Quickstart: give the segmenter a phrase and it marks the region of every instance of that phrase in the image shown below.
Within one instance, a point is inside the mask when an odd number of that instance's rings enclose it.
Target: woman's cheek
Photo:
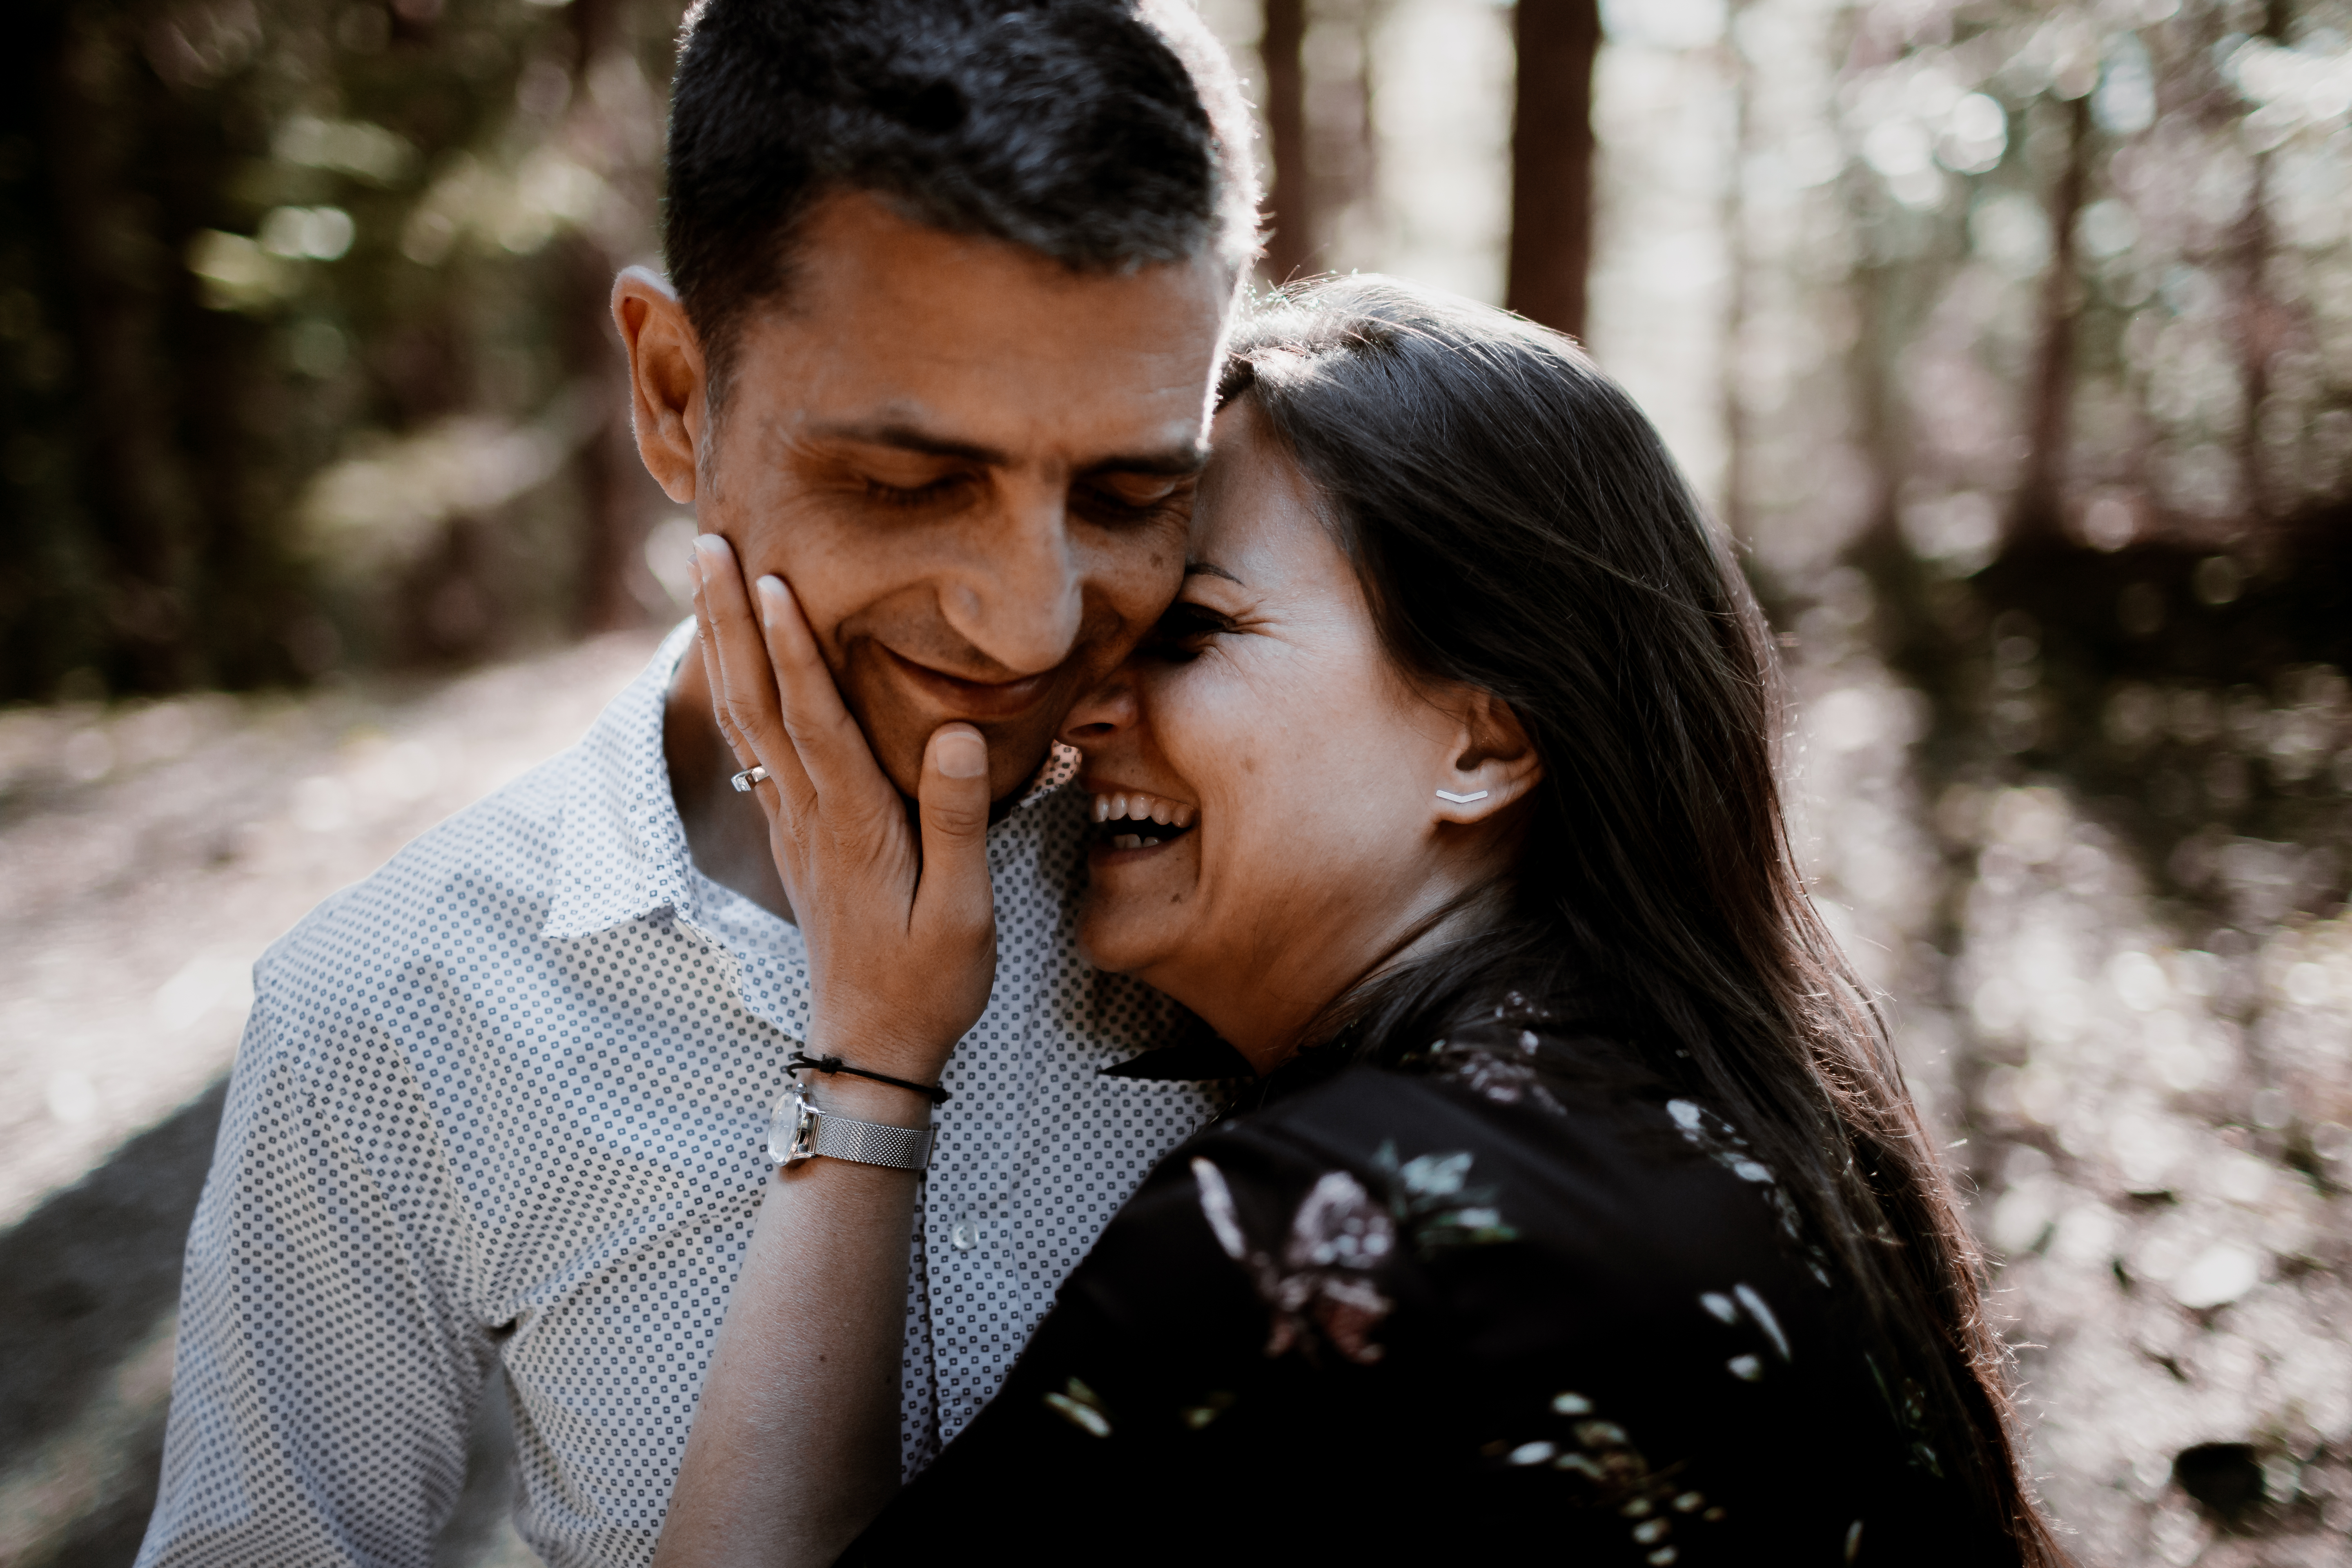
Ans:
[[[1153,716],[1153,731],[1167,765],[1197,794],[1205,808],[1212,795],[1255,771],[1254,735],[1280,718],[1269,711],[1263,696],[1223,658],[1203,658],[1173,672]]]
[[[1135,967],[1136,927],[1143,911],[1135,899],[1112,899],[1097,889],[1089,891],[1082,910],[1076,934],[1076,947],[1082,962],[1094,968],[1114,973],[1129,973]]]
[[[1189,889],[1137,888],[1113,899],[1090,891],[1078,925],[1076,945],[1082,962],[1109,973],[1139,974],[1172,962],[1180,963],[1196,946],[1201,935],[1193,923],[1194,900]]]

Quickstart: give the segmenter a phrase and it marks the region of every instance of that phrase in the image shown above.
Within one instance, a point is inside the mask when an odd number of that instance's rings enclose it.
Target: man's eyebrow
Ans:
[[[933,435],[913,426],[893,422],[867,424],[831,424],[815,426],[813,433],[820,437],[887,447],[925,455],[959,459],[984,466],[1002,466],[1010,462],[1009,455],[995,448]]]
[[[887,421],[878,423],[819,425],[812,431],[816,437],[878,446],[992,467],[1008,466],[1012,456],[997,448],[935,435],[912,425]],[[1093,461],[1081,470],[1081,478],[1114,473],[1147,474],[1178,478],[1192,477],[1202,471],[1207,460],[1207,448],[1196,442],[1151,452],[1118,455]]]
[[[1205,446],[1188,444],[1154,452],[1115,456],[1093,462],[1081,470],[1081,478],[1110,473],[1145,474],[1183,479],[1201,473],[1209,457]]]
[[[1198,574],[1212,575],[1245,586],[1242,579],[1229,571],[1213,563],[1203,560],[1187,561],[1183,573],[1186,578]]]

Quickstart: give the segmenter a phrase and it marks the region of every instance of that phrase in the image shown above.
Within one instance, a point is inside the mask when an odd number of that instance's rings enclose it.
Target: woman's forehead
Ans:
[[[1328,564],[1345,565],[1318,512],[1314,489],[1289,453],[1267,428],[1262,416],[1244,398],[1220,414],[1213,428],[1212,451],[1196,505],[1191,553],[1250,584],[1272,587],[1276,580],[1322,574]]]

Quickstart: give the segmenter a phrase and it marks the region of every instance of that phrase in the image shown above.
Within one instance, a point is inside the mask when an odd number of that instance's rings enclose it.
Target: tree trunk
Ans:
[[[2238,234],[2238,289],[2236,327],[2244,405],[2237,452],[2241,475],[2241,507],[2248,518],[2258,522],[2273,520],[2286,508],[2293,488],[2273,482],[2273,463],[2265,457],[2262,428],[2263,408],[2271,391],[2270,362],[2286,336],[2286,314],[2271,296],[2266,268],[2273,239],[2268,214],[2273,153],[2264,150],[2252,155],[2252,187]],[[2268,0],[2262,34],[2277,44],[2285,42],[2289,8],[2284,0]]]
[[[1306,30],[1306,0],[1264,0],[1260,54],[1265,75],[1265,109],[1269,131],[1271,171],[1268,232],[1263,266],[1276,285],[1310,269],[1317,243],[1306,161],[1307,137],[1302,47]]]
[[[579,575],[572,621],[575,630],[588,635],[641,626],[647,616],[635,580],[645,571],[640,556],[649,524],[663,510],[657,490],[650,503],[644,491],[653,489],[635,449],[625,393],[626,364],[606,311],[615,261],[585,233],[566,237],[555,259],[561,274],[552,291],[572,305],[561,325],[560,339],[572,389],[592,399],[594,432],[583,442],[572,460],[582,513],[578,519]]]
[[[2074,382],[2076,319],[2084,294],[2077,272],[2075,232],[2088,179],[2091,102],[2087,92],[2065,105],[2067,126],[2064,160],[2051,203],[2052,256],[2043,279],[2039,341],[2028,407],[2027,448],[2015,499],[2011,533],[2011,546],[2051,545],[2064,539],[2064,465],[2071,437],[2070,411]]]
[[[1598,0],[1520,0],[1517,9],[1517,83],[1513,133],[1512,227],[1507,265],[1507,306],[1535,321],[1575,335],[1583,331],[1591,244],[1591,182],[1594,142],[1591,121],[1592,70],[1601,35]]]
[[[1735,539],[1752,544],[1753,520],[1748,508],[1756,431],[1748,405],[1746,341],[1753,302],[1751,278],[1754,267],[1745,184],[1754,119],[1754,67],[1737,42],[1737,24],[1748,0],[1732,0],[1725,58],[1730,72],[1734,108],[1730,165],[1724,182],[1720,215],[1729,262],[1722,343],[1722,388],[1726,452],[1722,495],[1723,521]]]
[[[665,500],[645,472],[635,444],[628,403],[626,358],[611,321],[608,304],[613,278],[622,261],[601,244],[591,227],[566,237],[558,256],[554,293],[564,301],[560,339],[571,384],[593,396],[595,430],[572,459],[581,496],[579,585],[573,613],[574,628],[588,635],[644,625],[648,616],[640,582],[647,573],[641,556],[649,524],[664,509]],[[574,0],[569,14],[574,39],[574,114],[579,114],[599,64],[628,45],[620,0]]]
[[[140,59],[122,46],[124,25],[110,7],[94,7],[68,22],[53,59],[41,152],[72,292],[77,389],[83,441],[81,481],[91,504],[90,553],[108,625],[104,672],[110,688],[138,691],[176,690],[204,673],[187,591],[199,570],[204,521],[191,501],[194,489],[176,441],[175,368],[163,349],[169,289],[177,280],[177,248],[154,234],[158,209],[142,188],[142,177],[160,153],[152,136],[156,121],[172,125],[173,100],[153,90]]]

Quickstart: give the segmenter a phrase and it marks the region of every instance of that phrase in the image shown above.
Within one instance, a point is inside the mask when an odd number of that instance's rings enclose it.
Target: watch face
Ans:
[[[795,1080],[778,1101],[769,1128],[768,1151],[771,1160],[788,1168],[801,1163],[814,1157],[819,1111],[809,1100],[803,1086]]]

